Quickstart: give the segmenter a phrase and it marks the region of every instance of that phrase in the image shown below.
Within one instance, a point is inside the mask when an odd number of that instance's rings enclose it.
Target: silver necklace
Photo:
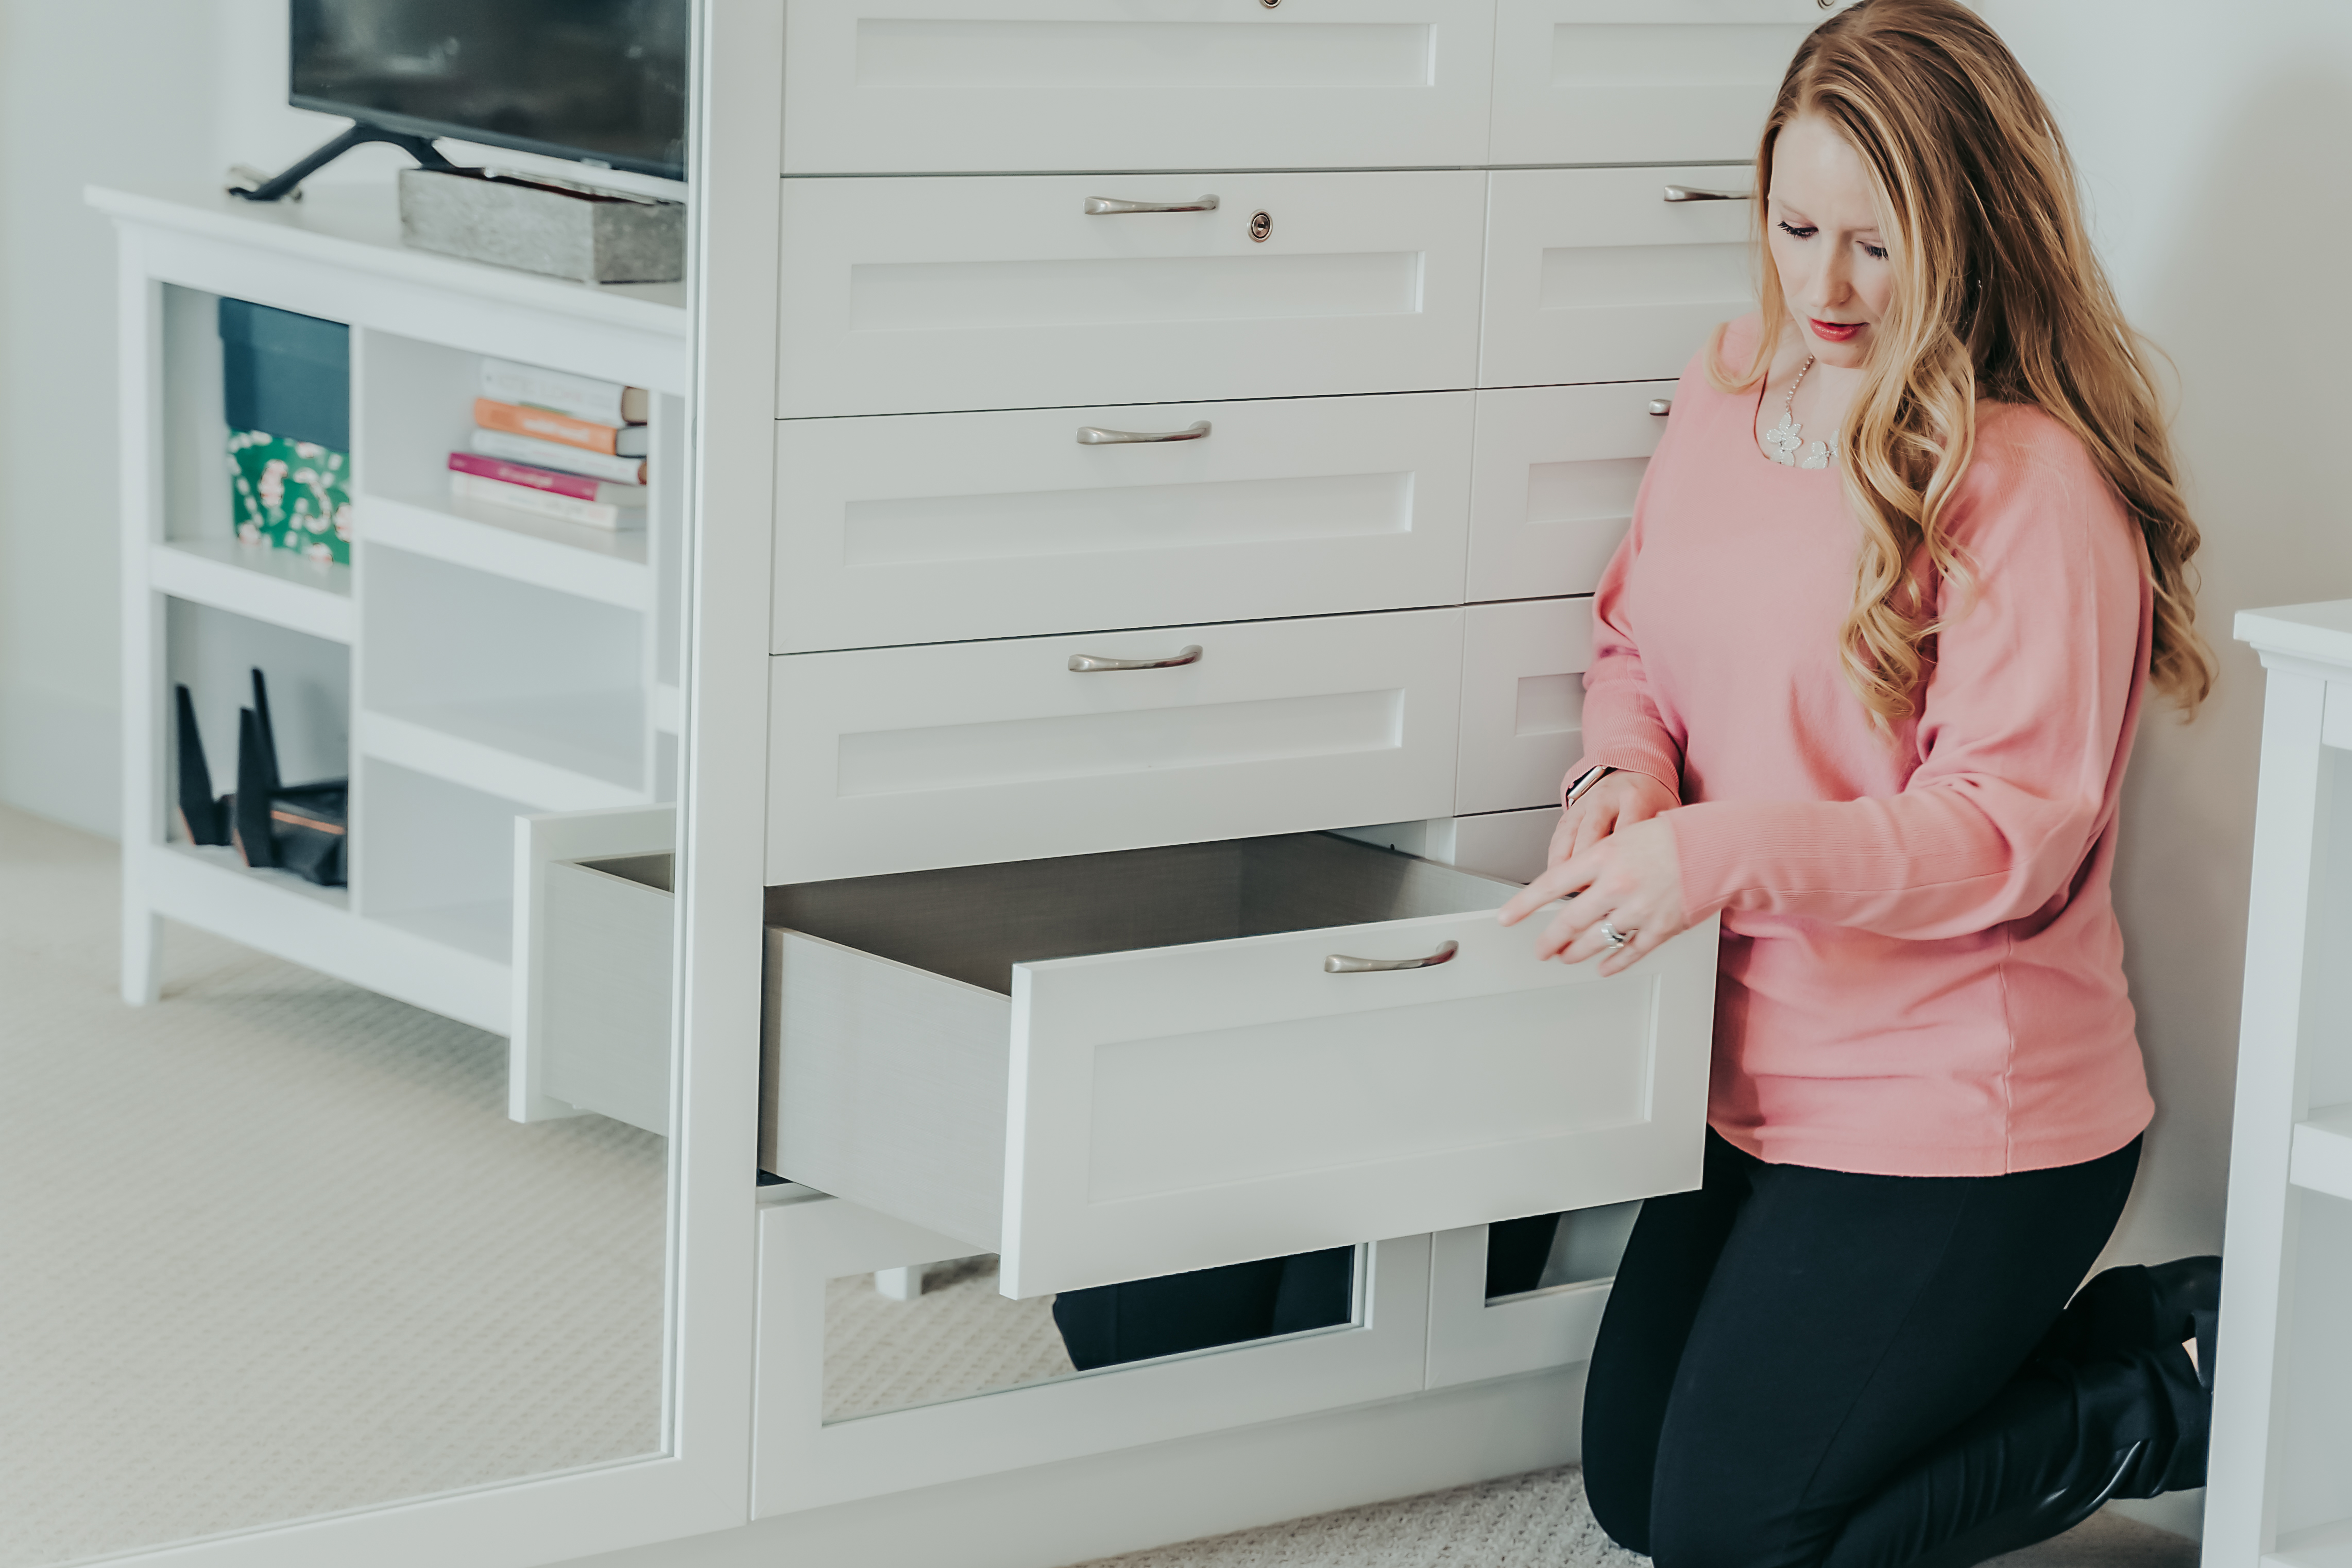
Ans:
[[[1835,437],[1806,446],[1802,440],[1802,426],[1793,419],[1793,399],[1801,383],[1815,363],[1815,357],[1810,354],[1795,377],[1784,399],[1783,416],[1779,424],[1764,433],[1762,439],[1774,461],[1782,465],[1816,469],[1826,468],[1838,454]]]

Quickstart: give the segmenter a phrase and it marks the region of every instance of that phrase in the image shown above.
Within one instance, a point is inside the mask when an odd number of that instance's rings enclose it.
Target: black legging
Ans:
[[[1612,1539],[1669,1568],[1868,1568],[1913,1561],[1968,1522],[1948,1484],[1925,1485],[1916,1461],[1975,1415],[2003,1421],[2009,1397],[2018,1412],[1996,1455],[2013,1472],[2065,1459],[2074,1440],[2075,1394],[2044,1395],[2028,1362],[2105,1243],[2132,1186],[2140,1144],[2074,1166],[1988,1177],[1920,1178],[1864,1175],[1762,1163],[1708,1132],[1702,1189],[1647,1201],[1620,1266],[1592,1361],[1584,1412],[1584,1476],[1593,1512]]]

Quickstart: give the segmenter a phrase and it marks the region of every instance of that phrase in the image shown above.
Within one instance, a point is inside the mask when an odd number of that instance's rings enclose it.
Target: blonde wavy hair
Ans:
[[[1883,731],[1913,713],[1939,621],[1930,619],[1914,563],[1922,561],[1967,598],[1969,567],[1940,523],[1973,455],[1978,398],[2039,406],[2080,437],[2144,532],[2156,605],[2150,680],[2189,717],[2212,689],[2215,661],[2196,626],[2192,560],[2201,542],[2180,489],[2162,409],[2140,340],[2124,320],[2085,234],[2071,158],[2044,101],[1997,34],[1955,0],[1864,0],[1816,27],[1795,54],[1768,120],[1755,165],[1762,331],[1746,367],[1724,365],[1718,331],[1709,377],[1725,392],[1753,389],[1767,374],[1791,319],[1763,237],[1778,135],[1801,115],[1819,115],[1846,136],[1869,171],[1896,281],[1887,318],[1877,324],[1865,377],[1840,431],[1844,490],[1864,528],[1853,601],[1840,637],[1846,678]]]

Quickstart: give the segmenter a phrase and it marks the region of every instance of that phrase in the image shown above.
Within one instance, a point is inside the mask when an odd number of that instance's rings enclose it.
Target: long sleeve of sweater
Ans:
[[[1913,941],[1963,935],[2030,916],[2063,897],[2114,810],[2113,786],[2131,737],[2149,606],[2138,532],[2078,442],[2002,439],[2046,416],[2007,410],[1990,427],[1948,520],[1973,582],[1942,584],[1934,662],[1917,719],[1895,736],[1917,760],[1898,791],[1851,799],[1703,799],[1672,814],[1688,910],[1696,919],[1724,908],[1797,916]],[[1640,711],[1629,691],[1610,696],[1610,713]]]

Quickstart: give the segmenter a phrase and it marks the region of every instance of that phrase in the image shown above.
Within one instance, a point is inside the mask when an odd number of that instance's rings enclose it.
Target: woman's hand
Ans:
[[[1677,847],[1670,823],[1654,816],[1619,828],[1605,838],[1576,850],[1507,903],[1497,915],[1502,925],[1513,925],[1552,900],[1564,898],[1572,900],[1544,931],[1535,949],[1539,960],[1557,956],[1572,964],[1600,955],[1599,973],[1604,976],[1618,974],[1690,925],[1683,903]],[[1600,929],[1604,921],[1629,942],[1612,944]]]
[[[1664,784],[1647,774],[1621,770],[1611,773],[1593,784],[1564,814],[1551,839],[1546,864],[1553,868],[1611,835],[1682,804]]]

